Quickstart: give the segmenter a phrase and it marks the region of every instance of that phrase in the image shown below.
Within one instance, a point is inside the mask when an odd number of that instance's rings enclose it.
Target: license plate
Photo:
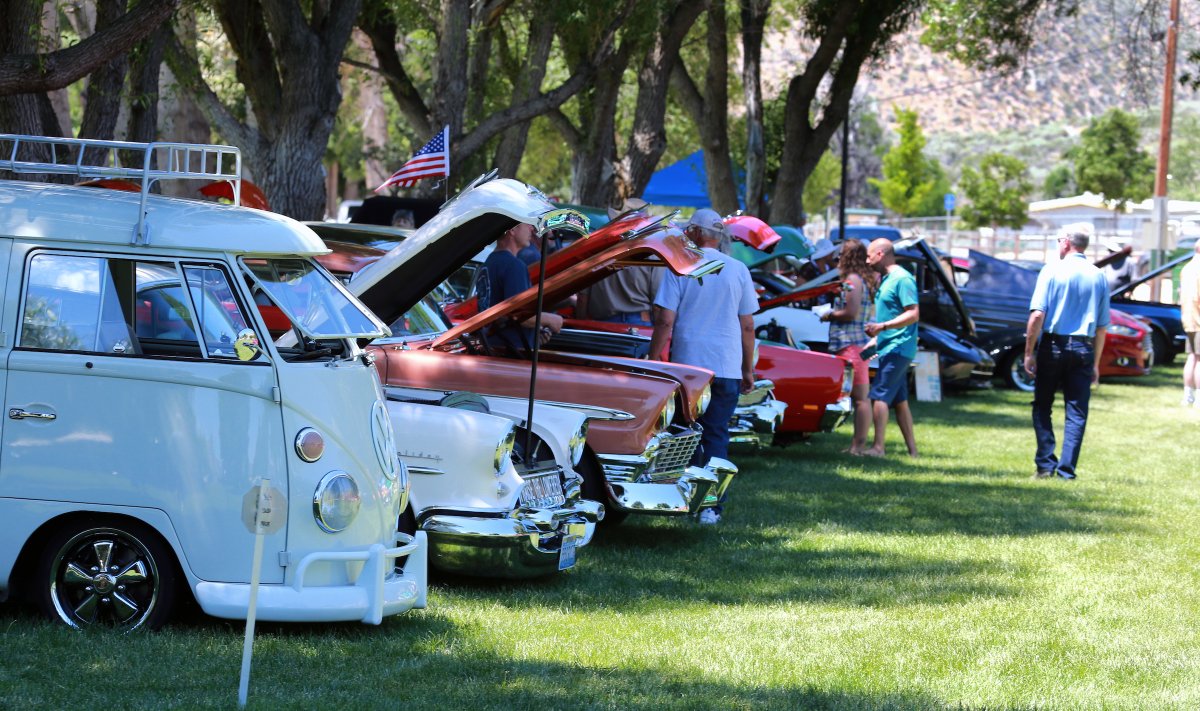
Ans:
[[[576,536],[564,536],[561,546],[558,567],[559,570],[565,570],[574,566],[576,562]]]

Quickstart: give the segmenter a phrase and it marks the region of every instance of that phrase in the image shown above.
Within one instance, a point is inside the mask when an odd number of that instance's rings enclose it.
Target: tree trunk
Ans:
[[[553,42],[554,26],[535,16],[529,24],[528,52],[515,80],[512,104],[518,104],[536,97],[540,91]],[[502,177],[516,177],[525,148],[531,120],[527,120],[509,128],[502,133],[495,157],[495,165]]]
[[[128,64],[128,55],[123,54],[102,65],[89,75],[84,96],[84,111],[78,137],[108,140],[112,140],[115,136]],[[96,21],[94,34],[102,33],[115,24],[124,14],[124,0],[99,0],[96,4]],[[103,150],[93,150],[84,160],[89,163],[103,161],[108,152]]]
[[[727,116],[728,96],[728,60],[726,4],[717,2],[708,9],[707,40],[708,60],[705,78],[705,92],[701,95],[682,60],[676,61],[671,77],[676,94],[691,116],[699,131],[707,177],[707,193],[713,209],[722,214],[732,214],[739,209],[737,185],[730,159]]]
[[[469,42],[470,0],[441,0],[441,25],[436,56],[435,81],[436,91],[432,105],[434,132],[448,123],[452,138],[461,135],[464,124],[464,114],[467,102],[467,68],[469,64]],[[451,155],[452,161],[457,157]]]
[[[35,55],[42,47],[42,0],[0,0],[0,17],[5,18],[0,24],[0,56],[13,55]],[[61,136],[61,127],[49,97],[46,93],[18,93],[0,98],[0,132],[27,135]],[[34,146],[22,152],[22,158],[47,162],[52,155],[44,146]],[[55,182],[71,182],[68,177],[21,174],[14,177],[24,180]],[[13,177],[6,171],[0,171],[0,177]]]
[[[615,202],[616,190],[616,163],[617,159],[615,129],[616,112],[623,72],[628,61],[628,53],[623,46],[612,63],[596,74],[592,90],[580,95],[580,114],[584,128],[578,132],[579,140],[572,156],[572,201],[579,204],[597,206],[609,206]],[[560,133],[564,133],[560,122],[556,121]]]
[[[632,131],[628,141],[625,155],[618,164],[617,199],[638,196],[644,191],[666,148],[665,113],[671,73],[684,37],[707,6],[709,0],[679,0],[672,8],[654,37],[639,69],[638,92]]]
[[[188,83],[208,119],[227,140],[242,148],[245,163],[266,194],[274,211],[302,220],[320,220],[324,213],[324,177],[321,164],[341,99],[338,71],[359,7],[359,0],[343,0],[334,12],[324,3],[306,3],[311,17],[305,17],[301,2],[294,0],[262,0],[261,5],[240,0],[216,0],[215,9],[237,58],[236,74],[245,87],[256,123],[239,121],[203,81],[194,58],[175,40],[168,49],[168,58],[174,72]]]
[[[128,141],[147,142],[158,140],[158,119],[160,103],[160,77],[167,39],[171,30],[169,26],[163,26],[141,42],[134,53],[129,72],[130,76],[130,110],[127,134]]]
[[[212,143],[212,130],[207,120],[190,94],[180,83],[170,68],[164,64],[160,69],[160,96],[158,109],[159,119],[158,135],[165,141],[201,144]],[[195,13],[188,7],[178,13],[173,31],[183,38],[183,45],[190,54],[194,55],[196,43]],[[162,194],[180,197],[193,196],[196,186],[187,184],[183,181],[168,181],[161,184]],[[168,27],[164,45],[170,45],[174,36]]]
[[[763,119],[763,104],[761,80],[761,60],[764,29],[770,7],[770,0],[741,0],[740,5],[742,28],[743,54],[742,78],[746,110],[746,147],[745,210],[748,214],[756,216],[765,214],[765,194],[766,164]]]
[[[358,114],[360,118],[363,143],[364,182],[369,190],[382,184],[398,166],[386,165],[382,154],[388,143],[388,125],[387,106],[384,100],[384,80],[377,73],[366,73],[358,83]],[[371,52],[371,42],[362,30],[354,32],[354,44],[365,52]]]
[[[0,96],[42,92],[66,87],[117,57],[124,55],[139,41],[149,34],[172,14],[182,0],[142,0],[115,22],[73,46],[47,53],[39,53],[36,42],[41,24],[40,11],[42,4],[39,0],[0,0],[0,34],[17,40],[16,46],[5,47],[0,54]],[[11,44],[0,40],[0,45]],[[13,37],[24,33],[26,37]]]

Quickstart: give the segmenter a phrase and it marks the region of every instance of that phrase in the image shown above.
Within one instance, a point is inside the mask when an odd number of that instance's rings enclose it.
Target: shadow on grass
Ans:
[[[706,679],[667,667],[626,668],[617,648],[612,667],[517,657],[488,637],[477,635],[467,643],[429,634],[416,618],[383,627],[320,626],[313,634],[264,632],[257,638],[248,709],[317,708],[393,709],[397,708],[558,709],[903,709],[944,707],[943,701],[917,692],[868,693],[783,684],[767,686]],[[110,635],[85,634],[33,624],[8,633],[37,638],[35,643],[8,650],[0,662],[0,699],[8,709],[107,705],[117,697],[123,709],[189,708],[235,708],[241,637],[222,633],[176,632],[120,637],[120,653],[115,655]],[[45,666],[48,658],[64,665],[69,673],[57,674]]]

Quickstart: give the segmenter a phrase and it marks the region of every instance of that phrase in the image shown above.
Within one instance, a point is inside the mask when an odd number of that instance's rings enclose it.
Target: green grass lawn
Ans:
[[[553,579],[520,585],[437,581],[427,610],[388,619],[381,625],[260,625],[251,690],[252,708],[865,708],[1200,708],[1200,610],[1197,529],[1200,410],[1181,410],[1178,366],[1144,378],[1104,384],[1096,393],[1077,482],[1033,481],[1029,396],[1003,390],[954,396],[942,403],[914,405],[921,460],[907,460],[893,422],[887,462],[842,456],[848,431],[745,459],[724,522],[711,528],[673,520],[629,520],[581,551],[577,569]],[[118,636],[72,632],[39,621],[30,610],[0,606],[0,708],[96,707],[137,708],[235,707],[242,627],[209,618],[181,622],[161,633]]]

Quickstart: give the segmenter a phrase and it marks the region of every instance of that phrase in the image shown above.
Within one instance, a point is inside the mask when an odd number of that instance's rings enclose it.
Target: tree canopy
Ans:
[[[882,179],[871,179],[871,183],[879,189],[881,198],[885,207],[901,216],[917,215],[937,188],[938,172],[931,160],[923,154],[926,141],[918,121],[917,111],[897,107],[895,113],[898,126],[898,143],[883,156]]]
[[[1028,220],[1028,198],[1033,189],[1026,164],[1019,159],[999,153],[989,153],[980,160],[978,166],[965,166],[959,184],[968,202],[961,211],[963,222],[969,229],[984,226],[1000,226],[1020,229]]]
[[[1117,209],[1123,208],[1126,203],[1141,201],[1151,195],[1154,166],[1152,157],[1140,147],[1140,129],[1134,116],[1119,109],[1112,109],[1092,121],[1081,134],[1079,143],[1071,150],[1071,157],[1075,166],[1075,181],[1079,189],[1101,194]]]

